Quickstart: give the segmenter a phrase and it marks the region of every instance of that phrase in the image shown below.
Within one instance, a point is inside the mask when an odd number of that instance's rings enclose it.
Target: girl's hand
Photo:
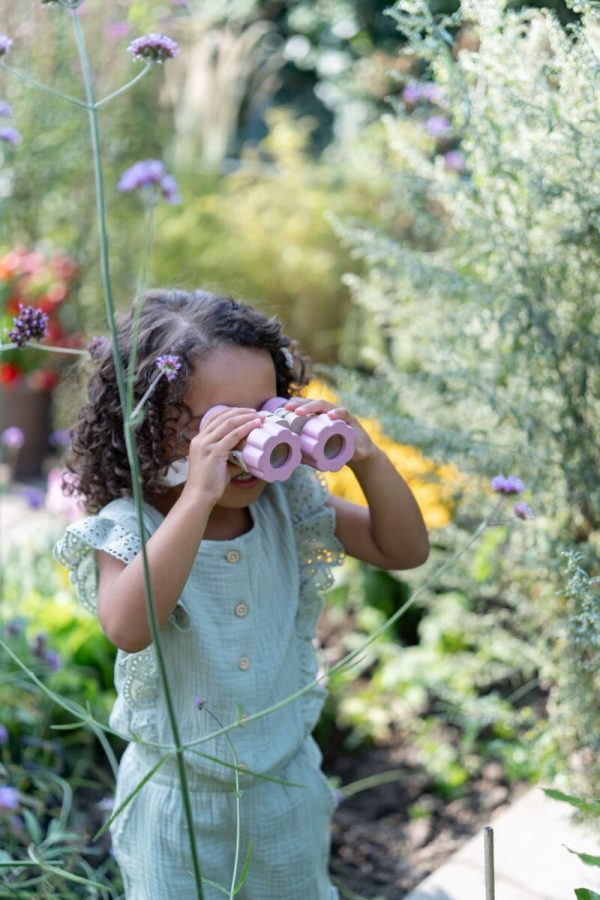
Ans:
[[[214,505],[222,496],[232,478],[241,470],[229,461],[229,455],[248,435],[252,430],[262,424],[262,420],[255,409],[231,407],[201,420],[198,433],[191,441],[189,447],[189,472],[184,490],[200,493]]]
[[[338,406],[330,402],[323,400],[294,397],[285,404],[285,408],[292,410],[298,414],[310,416],[322,413],[326,413],[332,419],[340,419],[352,427],[356,434],[356,441],[355,452],[348,464],[349,466],[376,456],[379,452],[377,447],[357,419],[350,414],[346,408]]]

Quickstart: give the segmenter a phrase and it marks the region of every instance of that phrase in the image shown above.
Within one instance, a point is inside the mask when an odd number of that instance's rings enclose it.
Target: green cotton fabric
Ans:
[[[227,886],[231,877],[235,828],[232,749],[245,774],[240,775],[242,846],[252,839],[254,849],[247,879],[238,896],[242,900],[331,900],[338,895],[326,875],[332,795],[320,770],[320,754],[311,736],[327,691],[318,685],[282,709],[248,723],[245,719],[289,696],[315,679],[319,665],[313,641],[322,604],[321,591],[332,583],[331,568],[344,557],[335,535],[335,512],[325,505],[327,491],[315,470],[301,465],[287,482],[268,485],[251,509],[252,527],[247,533],[228,541],[202,541],[183,593],[160,636],[182,741],[195,746],[185,752],[201,866],[204,846],[215,881]],[[114,851],[129,883],[127,897],[133,900],[163,900],[165,893],[151,887],[167,877],[178,900],[195,897],[175,764],[172,755],[116,821],[113,830]],[[115,669],[117,696],[109,724],[129,739],[134,738],[121,763],[116,796],[120,803],[173,744],[154,646],[135,654],[118,651]],[[141,542],[132,499],[120,497],[97,514],[72,524],[56,548],[56,558],[70,570],[80,601],[94,612],[97,588],[96,549],[101,549],[128,564],[139,553]],[[144,505],[144,529],[147,540],[164,519],[154,507]],[[292,782],[301,775],[300,787],[289,787],[256,777],[254,773]],[[220,728],[220,724],[240,723],[226,735],[208,737]],[[205,898],[212,897],[210,884],[205,886]]]

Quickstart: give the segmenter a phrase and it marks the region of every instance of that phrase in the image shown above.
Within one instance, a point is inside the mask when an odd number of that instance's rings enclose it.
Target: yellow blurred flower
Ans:
[[[452,498],[459,480],[459,472],[455,467],[448,465],[438,465],[429,460],[415,447],[399,444],[384,434],[377,420],[360,418],[360,422],[376,445],[383,450],[410,487],[418,503],[428,529],[442,528],[450,522],[452,515]],[[343,467],[340,471],[332,473],[323,473],[331,492],[351,502],[366,505],[365,497],[352,471],[347,467]],[[331,389],[315,378],[304,392],[308,396],[339,404],[339,399]]]

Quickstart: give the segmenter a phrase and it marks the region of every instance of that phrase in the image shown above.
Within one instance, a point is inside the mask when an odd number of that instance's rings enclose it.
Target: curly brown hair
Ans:
[[[298,393],[307,382],[307,359],[299,351],[295,342],[283,334],[280,321],[228,296],[212,294],[203,290],[188,292],[172,289],[149,291],[145,296],[139,320],[134,405],[141,399],[157,376],[157,359],[165,355],[176,355],[181,365],[174,380],[160,379],[144,405],[144,420],[136,431],[136,442],[144,493],[156,495],[166,491],[160,477],[167,465],[165,454],[166,438],[179,437],[192,412],[183,401],[196,360],[212,349],[225,344],[265,349],[271,354],[275,367],[278,396],[289,397]],[[66,491],[83,495],[87,512],[97,512],[110,501],[133,492],[125,441],[123,419],[112,349],[109,340],[99,339],[89,349],[96,368],[88,381],[88,398],[71,433],[71,450],[66,464],[68,471],[75,475],[74,483],[63,485]],[[118,320],[118,344],[126,374],[131,354],[134,322],[134,310]],[[294,366],[289,366],[291,352]],[[170,423],[178,422],[177,429]]]

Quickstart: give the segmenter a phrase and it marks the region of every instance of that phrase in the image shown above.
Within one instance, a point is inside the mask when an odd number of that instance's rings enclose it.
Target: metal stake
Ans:
[[[491,826],[486,826],[484,829],[484,852],[485,874],[485,900],[495,900],[495,887],[494,864],[494,849],[493,830]]]

